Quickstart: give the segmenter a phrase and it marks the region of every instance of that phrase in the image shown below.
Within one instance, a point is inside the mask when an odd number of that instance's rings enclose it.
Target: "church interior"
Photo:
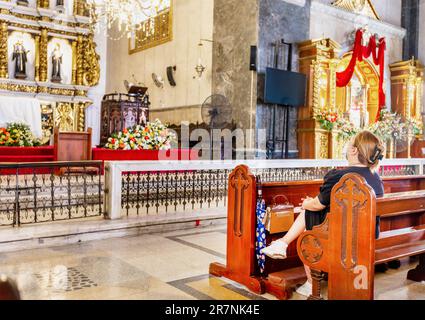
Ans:
[[[425,0],[0,0],[0,300],[280,300],[327,300],[425,300],[425,106]]]

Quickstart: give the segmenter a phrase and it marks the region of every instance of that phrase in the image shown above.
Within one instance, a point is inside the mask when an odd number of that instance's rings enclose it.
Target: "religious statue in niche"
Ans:
[[[26,64],[28,59],[27,56],[29,50],[26,50],[21,41],[19,41],[14,45],[14,49],[12,57],[12,61],[15,61],[15,66],[14,77],[17,79],[25,79],[27,78],[26,69]]]
[[[61,72],[62,58],[63,54],[61,53],[60,44],[56,43],[55,47],[52,54],[52,72],[51,81],[55,83],[61,83],[62,81]]]
[[[128,128],[135,126],[137,123],[137,110],[136,110],[132,108],[129,108],[123,112],[123,116],[125,120],[125,127]]]
[[[349,88],[349,96],[347,99],[347,112],[348,118],[355,127],[362,129],[366,128],[369,124],[369,113],[367,107],[368,86],[362,84],[359,80],[356,75],[353,75]]]

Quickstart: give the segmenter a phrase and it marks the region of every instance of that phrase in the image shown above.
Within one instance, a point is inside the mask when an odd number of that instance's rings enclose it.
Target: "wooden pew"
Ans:
[[[320,284],[324,277],[324,273],[328,273],[328,299],[338,299],[370,300],[374,298],[374,265],[410,256],[420,255],[420,261],[418,267],[408,272],[407,278],[414,281],[425,281],[425,191],[413,191],[389,194],[376,200],[375,194],[364,178],[356,174],[347,174],[334,186],[331,196],[331,210],[323,224],[303,233],[298,239],[297,248],[301,261],[312,269],[313,285],[313,293],[310,299],[321,299],[321,288]],[[388,218],[398,216],[413,215],[417,217],[414,224],[407,228],[383,232],[379,239],[375,240],[376,215]]]
[[[15,281],[3,275],[0,275],[0,300],[21,300],[20,294],[17,286]]]
[[[223,276],[246,286],[252,291],[258,294],[270,293],[281,299],[289,299],[295,286],[305,281],[306,277],[302,263],[298,255],[296,243],[292,243],[288,249],[288,258],[284,260],[274,260],[267,257],[265,272],[261,275],[255,257],[255,238],[257,190],[262,189],[262,198],[266,201],[266,205],[270,204],[274,196],[284,194],[296,207],[306,195],[316,197],[324,180],[318,180],[262,183],[251,173],[248,167],[243,165],[235,168],[229,177],[228,190],[227,252],[226,265],[214,262],[210,266],[210,274],[217,276]],[[384,188],[386,193],[425,189],[425,176],[404,176],[398,177],[384,178]],[[381,224],[382,231],[419,225],[418,216],[411,212],[406,212],[405,214],[382,217]],[[267,235],[267,244],[285,234]]]

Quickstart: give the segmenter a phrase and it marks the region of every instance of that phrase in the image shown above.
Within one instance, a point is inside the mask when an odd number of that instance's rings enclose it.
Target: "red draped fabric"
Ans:
[[[361,62],[365,58],[369,58],[371,55],[373,61],[375,65],[379,66],[379,107],[378,112],[376,116],[376,120],[378,120],[380,115],[381,110],[384,108],[385,104],[386,97],[383,89],[385,66],[385,57],[386,43],[384,38],[380,38],[378,47],[376,44],[376,40],[375,35],[371,37],[367,46],[363,46],[362,41],[363,36],[363,32],[360,28],[356,33],[355,41],[354,46],[352,57],[347,67],[344,71],[336,73],[337,83],[337,87],[344,87],[348,85],[352,78],[355,68],[357,61]]]

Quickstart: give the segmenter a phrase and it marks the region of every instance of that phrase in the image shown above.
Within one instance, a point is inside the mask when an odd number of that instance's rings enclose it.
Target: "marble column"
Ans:
[[[250,46],[258,44],[258,24],[259,0],[245,0],[241,6],[241,0],[214,0],[213,62],[212,89],[213,94],[221,94],[227,97],[232,107],[232,119],[236,122],[236,127],[244,130],[249,129],[255,129],[256,122],[257,76],[255,72],[251,71],[249,67],[250,61]],[[246,148],[252,149],[254,146],[254,136],[247,136],[245,144]]]
[[[419,21],[420,9],[420,0],[402,0],[402,15],[401,19],[402,23],[402,27],[407,30],[406,36],[403,41],[403,60],[408,60],[413,57],[411,56],[418,57],[419,50],[419,27],[420,19]]]
[[[298,54],[296,43],[309,39],[310,19],[310,8],[309,1],[261,0],[259,10],[259,32],[258,55],[258,99],[256,123],[257,130],[266,129],[270,129],[271,123],[272,106],[263,104],[264,90],[264,76],[266,67],[273,67],[273,61],[274,49],[272,44],[282,39],[286,42],[293,43],[292,71],[298,71]],[[289,157],[297,157],[297,136],[296,132],[297,124],[297,112],[296,108],[291,108],[290,112],[289,137]],[[283,127],[283,108],[278,108],[276,123],[276,135],[278,139],[282,139]],[[283,50],[280,57],[278,67],[282,69],[286,69],[286,65],[287,51]],[[276,145],[275,155],[279,157],[282,145]],[[270,138],[271,130],[267,130],[267,137]],[[263,158],[266,154],[262,152]]]

